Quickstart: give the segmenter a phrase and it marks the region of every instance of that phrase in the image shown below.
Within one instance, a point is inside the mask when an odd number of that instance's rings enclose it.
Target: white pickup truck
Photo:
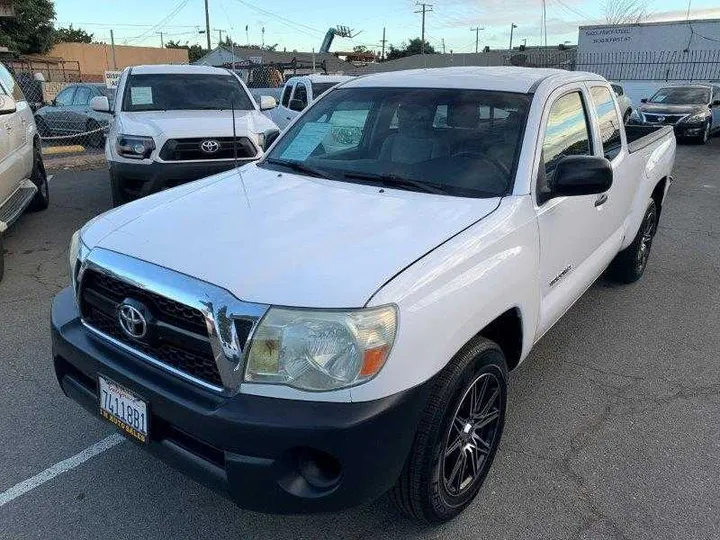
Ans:
[[[343,82],[355,78],[350,76],[313,74],[312,75],[292,77],[288,79],[281,93],[280,103],[274,108],[266,111],[266,115],[281,129],[285,129],[307,106],[331,88]]]
[[[3,236],[11,224],[19,218],[26,209],[43,210],[47,208],[49,203],[49,189],[41,152],[41,143],[30,106],[21,89],[7,68],[0,63],[0,281],[4,274],[4,261]]]
[[[509,372],[527,357],[532,347],[605,270],[622,283],[642,277],[670,183],[676,143],[670,127],[625,128],[610,84],[599,76],[580,72],[503,67],[433,69],[373,75],[347,82],[310,106],[276,141],[261,161],[137,201],[96,218],[75,235],[71,247],[72,284],[55,298],[52,313],[54,365],[62,391],[161,458],[248,509],[286,513],[338,510],[387,493],[405,513],[430,522],[446,521],[461,512],[478,493],[498,448],[506,416]],[[350,139],[343,130],[346,122],[358,133]]]

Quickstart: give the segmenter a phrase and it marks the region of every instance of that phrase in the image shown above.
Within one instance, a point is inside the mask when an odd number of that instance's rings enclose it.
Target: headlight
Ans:
[[[143,159],[149,157],[151,153],[155,148],[154,140],[150,137],[141,136],[125,135],[120,134],[117,138],[116,143],[116,151],[120,156],[133,159]]]
[[[371,379],[382,369],[388,357],[395,338],[397,317],[394,305],[348,311],[271,308],[260,323],[253,336],[247,361],[245,380],[250,382],[284,384],[304,390],[317,391],[333,390],[355,385]]]
[[[633,120],[639,121],[643,121],[643,119],[642,114],[636,109],[632,109],[631,113],[629,118]]]
[[[702,123],[707,120],[711,113],[708,111],[699,111],[688,116],[682,119],[680,122],[685,123]]]

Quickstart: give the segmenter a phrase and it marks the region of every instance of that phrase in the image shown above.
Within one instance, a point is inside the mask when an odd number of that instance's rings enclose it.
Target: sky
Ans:
[[[317,51],[328,28],[342,25],[353,29],[354,38],[336,38],[330,51],[348,51],[358,44],[379,51],[384,27],[388,44],[398,46],[404,41],[420,36],[421,20],[420,7],[410,0],[365,0],[361,2],[332,0],[209,0],[212,47],[218,43],[220,29],[224,38],[228,33],[236,43],[262,43],[264,27],[264,44],[271,45],[277,43],[279,50]],[[110,41],[110,28],[114,32],[116,44],[160,46],[160,31],[164,39],[206,45],[206,36],[197,32],[205,28],[204,0],[56,0],[56,25],[80,27],[93,34],[96,41]],[[426,39],[441,53],[444,40],[446,52],[475,52],[475,32],[470,28],[482,27],[479,33],[479,47],[508,48],[511,26],[514,22],[514,45],[541,43],[542,0],[420,0],[432,4],[432,10],[426,14]],[[578,25],[604,23],[602,0],[546,0],[548,44],[577,43]],[[648,0],[649,21],[685,19],[689,0]],[[690,18],[720,18],[719,0],[691,0]]]

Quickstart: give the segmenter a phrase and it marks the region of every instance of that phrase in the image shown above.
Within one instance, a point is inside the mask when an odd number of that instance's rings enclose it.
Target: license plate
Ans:
[[[148,407],[145,401],[129,390],[114,382],[99,375],[99,404],[101,416],[131,436],[144,443],[148,442],[149,436]]]

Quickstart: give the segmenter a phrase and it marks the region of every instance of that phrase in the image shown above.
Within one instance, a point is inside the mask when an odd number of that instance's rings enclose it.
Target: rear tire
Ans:
[[[401,475],[389,495],[394,504],[409,517],[433,523],[448,521],[463,511],[472,502],[479,491],[490,468],[500,441],[504,424],[507,399],[507,368],[504,355],[496,344],[484,338],[478,338],[455,357],[437,376]]]
[[[32,211],[41,211],[48,208],[50,199],[48,180],[42,157],[39,140],[34,146],[33,155],[33,169],[31,175],[31,179],[37,188],[37,191],[28,208]]]
[[[609,269],[610,276],[617,282],[628,284],[635,282],[641,278],[647,266],[653,239],[657,229],[659,219],[655,202],[651,200],[647,208],[635,239],[628,247],[619,253],[612,262]]]

